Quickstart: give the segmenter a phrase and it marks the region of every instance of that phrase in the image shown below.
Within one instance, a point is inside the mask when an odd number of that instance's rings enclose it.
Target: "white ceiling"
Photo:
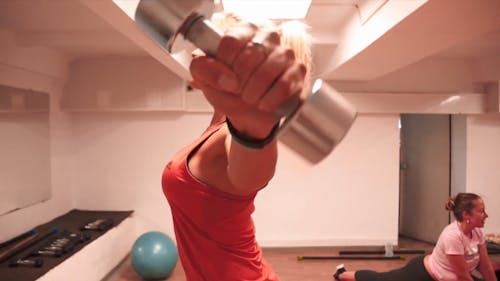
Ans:
[[[76,59],[112,55],[146,55],[145,51],[113,28],[93,12],[76,0],[1,0],[0,5],[0,29],[8,32],[13,36],[16,43],[22,47],[45,46],[56,50]]]
[[[413,0],[409,1],[395,0],[313,0],[306,19],[314,37],[314,51],[316,72],[350,91],[356,90],[433,91],[444,91],[469,89],[470,85],[500,79],[500,1],[486,0],[475,0],[473,4],[468,0]],[[67,56],[71,59],[97,58],[107,56],[147,56],[160,57],[133,37],[127,34],[127,28],[116,28],[120,23],[113,24],[113,18],[101,11],[99,16],[93,12],[106,0],[1,0],[0,5],[0,35],[9,36],[19,47],[47,47]],[[422,87],[422,83],[429,85],[440,84],[433,69],[438,64],[441,73],[450,67],[463,68],[461,72],[470,72],[471,65],[482,71],[481,75],[470,75],[466,77],[467,83],[448,81],[449,85],[437,87]],[[363,34],[368,37],[379,32],[377,36],[369,40],[355,52],[349,50],[349,44],[357,43]],[[415,76],[419,76],[418,83],[411,83]],[[392,18],[393,24],[388,24],[384,20]],[[386,24],[382,31],[375,29]],[[408,14],[399,20],[393,18]],[[471,14],[459,14],[469,10]],[[399,81],[406,81],[403,87]],[[445,63],[452,60],[452,64]]]

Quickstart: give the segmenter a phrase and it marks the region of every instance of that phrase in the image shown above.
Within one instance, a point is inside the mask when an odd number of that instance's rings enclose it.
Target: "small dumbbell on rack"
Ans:
[[[80,227],[80,230],[94,230],[103,231],[108,229],[112,227],[113,225],[114,224],[112,219],[98,219],[91,221],[84,224]]]
[[[9,262],[9,266],[12,267],[24,266],[27,267],[42,267],[43,265],[43,260],[39,258],[34,259],[28,258],[21,258],[19,259],[12,260]]]

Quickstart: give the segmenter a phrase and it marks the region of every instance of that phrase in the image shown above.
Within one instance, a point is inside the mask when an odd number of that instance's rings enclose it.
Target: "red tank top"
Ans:
[[[222,126],[220,125],[209,130],[196,142],[178,152],[165,168],[162,179],[163,191],[169,203],[172,214],[176,239],[179,253],[179,257],[185,272],[187,281],[197,281],[201,280],[216,281],[237,280],[274,281],[279,280],[262,256],[262,251],[255,238],[255,228],[251,215],[254,210],[254,200],[256,193],[246,196],[237,196],[223,192],[200,181],[191,174],[187,165],[187,160],[193,151]]]

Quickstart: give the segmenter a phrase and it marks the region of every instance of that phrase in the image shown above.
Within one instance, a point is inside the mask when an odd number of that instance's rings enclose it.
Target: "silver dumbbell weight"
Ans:
[[[314,84],[312,94],[299,104],[295,105],[291,108],[281,108],[279,115],[285,119],[280,126],[278,134],[278,140],[297,154],[312,164],[316,164],[328,156],[349,130],[357,115],[356,109],[341,95],[318,79]],[[215,56],[219,44],[223,35],[217,29],[208,19],[213,10],[213,2],[208,0],[140,0],[135,15],[135,19],[139,26],[170,52],[174,52],[174,43],[186,40],[202,50],[208,55]]]

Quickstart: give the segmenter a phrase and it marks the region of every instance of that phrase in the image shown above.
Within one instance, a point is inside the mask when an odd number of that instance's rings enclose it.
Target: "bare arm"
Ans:
[[[454,272],[457,274],[458,280],[469,281],[473,281],[473,280],[469,271],[468,270],[464,255],[447,255],[448,259],[449,260]]]
[[[222,112],[230,120],[237,135],[251,142],[259,143],[268,138],[278,120],[274,113],[281,104],[292,99],[298,99],[303,85],[306,71],[304,65],[295,61],[295,57],[292,51],[279,47],[279,37],[269,36],[263,44],[267,46],[253,44],[250,40],[253,35],[246,33],[223,37],[219,48],[217,58],[199,57],[194,59],[191,64],[190,69],[197,86],[201,89],[207,99],[217,111]],[[233,134],[228,133],[225,141],[227,165],[225,170],[226,175],[236,194],[247,194],[264,187],[274,175],[277,158],[277,142],[275,138],[258,148],[251,148],[236,140]]]
[[[478,245],[479,247],[480,261],[479,266],[479,270],[485,281],[498,281],[496,277],[494,272],[493,267],[488,256],[487,250],[485,244]]]
[[[275,139],[264,147],[259,149],[254,149],[248,148],[240,144],[231,137],[229,137],[227,142],[228,144],[228,156],[229,154],[227,170],[229,180],[241,191],[244,193],[252,192],[263,187],[271,180],[274,175],[278,152],[276,139]]]

